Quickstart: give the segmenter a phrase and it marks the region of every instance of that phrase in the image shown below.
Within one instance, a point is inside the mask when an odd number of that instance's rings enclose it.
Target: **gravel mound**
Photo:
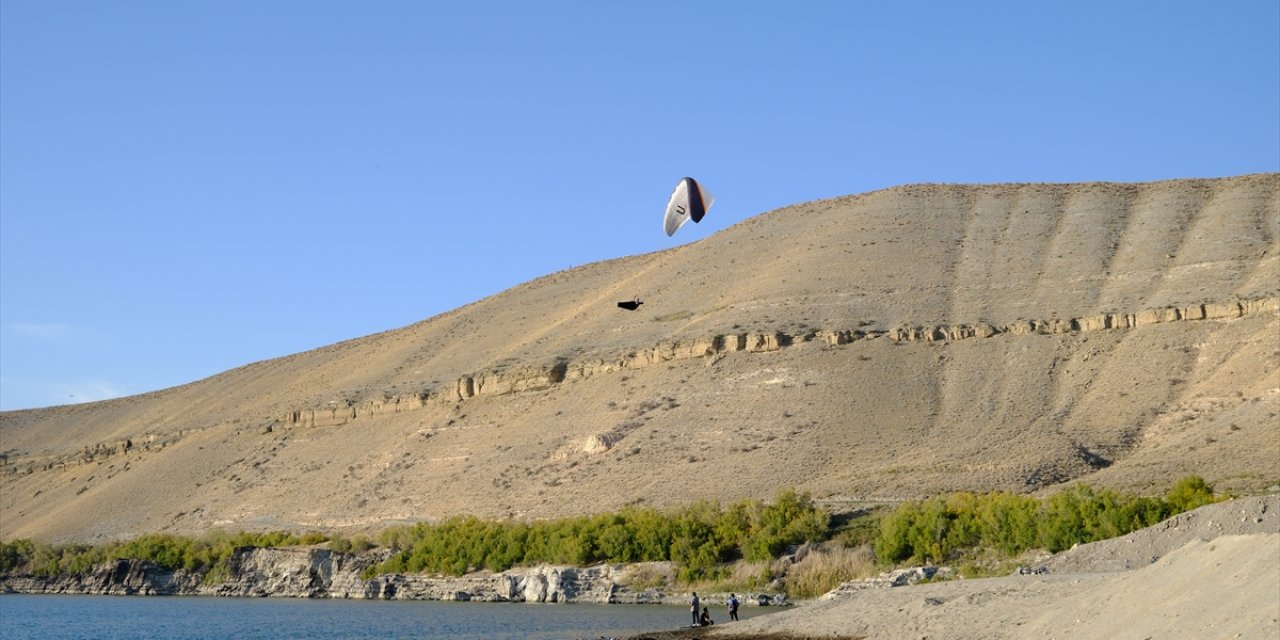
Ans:
[[[1121,537],[1077,546],[1054,556],[1042,564],[1053,574],[1068,574],[1124,571],[1144,567],[1193,541],[1214,539],[1222,536],[1270,533],[1280,533],[1280,495],[1267,495],[1233,500],[1210,505],[1178,515],[1155,525]]]

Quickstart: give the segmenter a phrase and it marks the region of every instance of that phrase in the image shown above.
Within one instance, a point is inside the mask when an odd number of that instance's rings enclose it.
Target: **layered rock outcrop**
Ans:
[[[452,405],[480,395],[497,395],[548,388],[563,382],[685,359],[712,358],[735,352],[761,353],[776,351],[800,343],[817,342],[837,347],[863,340],[883,338],[897,342],[947,342],[1004,335],[1022,336],[1084,332],[1132,330],[1151,325],[1187,321],[1227,321],[1250,316],[1280,315],[1280,298],[1264,298],[1142,310],[1130,313],[1111,313],[1067,319],[1020,320],[1006,324],[974,323],[901,326],[886,330],[870,328],[819,330],[804,333],[762,332],[721,335],[682,342],[665,342],[643,351],[634,351],[615,358],[562,361],[543,367],[530,366],[513,371],[490,371],[462,376],[446,389],[394,395],[366,401],[333,400],[324,407],[293,410],[264,425],[264,429],[339,426],[358,420],[418,410],[433,405]],[[92,462],[136,450],[159,450],[185,436],[183,431],[161,437],[150,433],[85,447],[79,454],[41,459],[0,460],[0,473],[23,474]]]
[[[121,559],[98,564],[86,572],[49,577],[32,575],[13,575],[0,577],[0,592],[17,593],[122,595],[193,595],[201,593],[202,576],[183,570],[169,570],[145,561]]]
[[[449,388],[362,402],[332,401],[328,407],[293,411],[280,419],[286,427],[335,426],[359,419],[418,409],[431,403],[450,404],[488,393],[494,395],[546,388],[563,382],[621,370],[639,368],[677,360],[712,357],[735,352],[759,353],[776,351],[796,344],[817,341],[833,346],[845,345],[861,340],[885,337],[896,342],[953,341],[1002,335],[1026,335],[1137,329],[1148,325],[1181,321],[1226,320],[1257,315],[1280,314],[1280,297],[1142,310],[1131,313],[1112,313],[1068,319],[1021,320],[1006,324],[976,323],[947,325],[903,326],[888,330],[864,329],[817,330],[803,333],[769,332],[720,335],[681,342],[664,342],[650,349],[632,352],[616,358],[561,362],[545,367],[527,367],[514,372],[493,371],[462,376]]]
[[[564,382],[683,359],[712,358],[735,352],[759,353],[772,352],[802,343],[817,342],[832,346],[846,345],[862,340],[883,338],[896,342],[948,342],[1005,335],[1022,336],[1084,332],[1135,330],[1148,325],[1188,321],[1226,321],[1253,316],[1280,315],[1280,299],[1275,297],[1142,310],[1130,313],[1111,313],[1067,319],[1020,320],[1005,324],[973,323],[899,326],[888,330],[869,328],[818,330],[803,333],[761,332],[711,336],[683,342],[665,342],[646,350],[634,351],[612,359],[601,358],[559,362],[543,367],[530,366],[513,371],[490,371],[462,376],[446,389],[393,395],[367,401],[331,400],[324,407],[293,410],[265,424],[264,429],[339,426],[358,420],[418,410],[433,405],[452,405],[480,395],[497,395],[548,388]],[[135,450],[159,450],[186,435],[183,431],[161,437],[147,432],[131,438],[87,446],[77,455],[18,460],[0,459],[0,473],[21,474],[87,463]]]
[[[823,330],[797,334],[780,332],[722,335],[678,343],[665,343],[615,359],[556,364],[546,369],[530,368],[514,374],[488,373],[462,377],[451,391],[443,394],[422,393],[408,398],[396,397],[349,407],[343,412],[331,411],[328,417],[332,423],[385,413],[390,405],[397,411],[425,406],[430,401],[452,403],[483,394],[499,394],[546,387],[565,381],[625,369],[643,367],[676,360],[709,357],[740,351],[755,353],[776,351],[798,343],[818,341],[834,346],[849,344],[858,340],[886,337],[898,342],[929,341],[953,341],[974,338],[988,338],[1002,334],[1027,335],[1133,329],[1148,325],[1177,321],[1228,320],[1252,315],[1280,314],[1280,297],[1144,310],[1134,313],[1115,313],[1069,319],[1026,320],[998,325],[983,322],[968,324],[898,327],[888,331],[855,329]],[[302,424],[317,424],[313,416]]]

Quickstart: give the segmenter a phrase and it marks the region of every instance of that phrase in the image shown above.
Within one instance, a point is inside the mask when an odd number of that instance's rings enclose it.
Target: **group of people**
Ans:
[[[691,609],[693,626],[708,626],[714,624],[709,613],[708,607],[701,605],[700,600],[696,592],[692,592]],[[726,602],[729,617],[731,621],[737,621],[739,602],[735,594],[731,593]]]

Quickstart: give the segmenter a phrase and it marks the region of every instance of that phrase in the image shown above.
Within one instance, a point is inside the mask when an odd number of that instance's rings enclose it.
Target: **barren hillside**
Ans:
[[[694,244],[560,271],[411,326],[245,367],[176,388],[107,402],[0,413],[0,539],[92,540],[151,531],[197,532],[211,528],[370,528],[461,513],[532,518],[714,498],[767,497],[787,485],[833,500],[895,499],[953,489],[1035,491],[1073,480],[1137,491],[1162,491],[1177,478],[1196,472],[1223,489],[1251,492],[1279,483],[1280,433],[1280,173],[1221,179],[1128,184],[917,185],[809,203],[767,212]],[[636,313],[619,310],[614,303],[638,295],[646,302]]]

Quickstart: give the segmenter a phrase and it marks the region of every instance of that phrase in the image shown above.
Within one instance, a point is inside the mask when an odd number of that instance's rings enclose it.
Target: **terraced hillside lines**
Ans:
[[[1066,309],[1092,309],[1097,299],[1098,290],[1108,273],[1108,267],[1114,256],[1116,239],[1124,228],[1129,212],[1126,190],[1092,185],[1085,188],[1063,192],[1055,209],[1058,215],[1049,214],[1056,222],[1056,227],[1044,240],[1039,250],[1043,257],[1034,295],[1038,307],[1056,307]]]
[[[995,270],[990,274],[1001,293],[995,302],[1001,315],[995,321],[1033,317],[1035,305],[1042,301],[1035,293],[1045,288],[1041,281],[1046,272],[1047,255],[1042,249],[1047,239],[1057,235],[1059,226],[1058,218],[1050,213],[1061,209],[1064,196],[1059,189],[1020,191],[1014,201],[1014,212],[1007,229],[1000,239],[997,259],[994,264]]]
[[[1220,292],[1237,290],[1249,271],[1239,268],[1240,252],[1242,241],[1243,225],[1254,216],[1247,209],[1257,201],[1241,201],[1242,197],[1231,190],[1222,190],[1213,193],[1187,224],[1182,243],[1176,251],[1176,260],[1168,272],[1176,278],[1167,279],[1159,294],[1172,298],[1185,299],[1199,297],[1207,299],[1220,296]],[[1204,271],[1216,274],[1208,284],[1196,276]]]
[[[1118,241],[1114,258],[1108,271],[1109,278],[1102,291],[1094,311],[1103,312],[1127,306],[1131,300],[1146,300],[1152,296],[1168,269],[1173,265],[1187,225],[1203,206],[1208,195],[1204,189],[1183,185],[1163,189],[1151,188],[1143,189],[1136,195],[1125,231]]]
[[[988,283],[992,274],[998,271],[995,267],[996,254],[1003,232],[1007,229],[1013,206],[1007,194],[990,190],[982,190],[971,193],[964,209],[964,226],[959,239],[958,258],[953,269],[953,277],[948,290],[950,297],[947,306],[947,318],[959,318],[987,319],[990,314],[991,295]]]
[[[1264,290],[1269,286],[1273,286],[1280,277],[1280,190],[1275,190],[1261,202],[1256,211],[1257,219],[1251,231],[1246,229],[1247,237],[1252,240],[1253,248],[1258,252],[1259,258],[1254,262],[1249,276],[1235,293]]]
[[[356,531],[465,513],[493,517],[539,518],[612,510],[628,505],[675,506],[699,499],[769,498],[784,485],[845,500],[891,500],[953,490],[1047,491],[1074,479],[1122,489],[1159,491],[1192,472],[1229,491],[1253,492],[1278,483],[1280,414],[1280,174],[1133,184],[910,185],[791,206],[761,214],[693,244],[561,270],[413,325],[245,366],[175,388],[104,402],[0,414],[0,536],[72,541],[151,531],[201,532],[210,528],[335,528]],[[616,309],[615,302],[638,296],[646,303],[634,313]]]

